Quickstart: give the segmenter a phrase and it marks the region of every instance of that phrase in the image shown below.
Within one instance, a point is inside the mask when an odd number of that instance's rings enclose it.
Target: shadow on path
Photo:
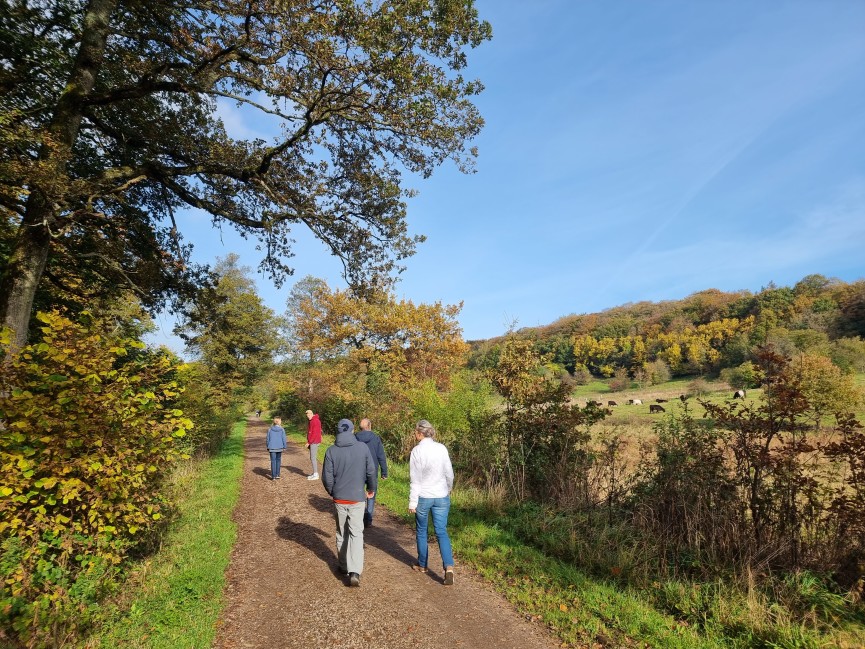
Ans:
[[[329,514],[332,516],[334,512],[334,505],[332,499],[315,494],[310,494],[308,497],[309,504],[318,512]]]
[[[409,566],[413,565],[416,561],[416,557],[408,552],[400,543],[396,541],[388,530],[375,526],[367,528],[364,532],[364,540],[365,544],[376,548],[389,555],[398,561]]]
[[[332,535],[310,524],[294,521],[285,515],[278,519],[276,531],[280,538],[297,543],[308,549],[317,557],[330,566],[336,562],[335,550],[331,545],[323,539],[331,539]]]

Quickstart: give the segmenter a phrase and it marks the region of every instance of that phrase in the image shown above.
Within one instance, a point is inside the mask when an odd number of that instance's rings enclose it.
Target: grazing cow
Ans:
[[[665,412],[665,410],[662,406],[653,404],[650,404],[649,408],[649,412],[652,413],[661,413]]]
[[[682,393],[679,397],[679,398],[683,403],[690,397],[683,394]]]
[[[587,406],[591,405],[594,406],[601,407],[602,403],[598,401],[594,400],[588,400],[587,402]]]
[[[668,401],[667,399],[657,398],[655,401],[660,404],[660,403],[664,403]]]
[[[610,400],[609,400],[607,404],[607,405],[611,407],[616,406],[618,405],[616,401]]]
[[[642,401],[639,399],[629,399],[628,403],[631,405],[642,405]]]
[[[734,392],[733,397],[735,399],[737,398],[744,399],[746,395],[746,391],[743,389],[739,389]]]

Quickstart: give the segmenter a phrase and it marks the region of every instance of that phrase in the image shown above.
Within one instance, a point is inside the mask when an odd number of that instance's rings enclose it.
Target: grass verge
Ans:
[[[88,638],[85,645],[88,649],[128,648],[145,649],[204,649],[211,646],[216,633],[216,622],[224,604],[225,573],[237,534],[231,515],[238,499],[242,469],[245,422],[237,422],[215,457],[189,463],[176,475],[174,487],[178,502],[178,517],[169,530],[159,551],[136,568],[124,586],[125,594],[101,629]]]

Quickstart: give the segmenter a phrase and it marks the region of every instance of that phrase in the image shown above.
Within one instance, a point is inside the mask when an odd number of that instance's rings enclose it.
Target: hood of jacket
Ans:
[[[335,439],[335,446],[341,447],[350,446],[357,443],[355,436],[352,432],[337,432]]]
[[[373,441],[377,435],[372,431],[360,430],[355,433],[356,439],[362,442],[367,443]]]

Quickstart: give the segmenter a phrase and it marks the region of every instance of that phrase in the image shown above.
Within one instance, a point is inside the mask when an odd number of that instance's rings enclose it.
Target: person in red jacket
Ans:
[[[322,430],[319,415],[308,409],[305,413],[309,421],[307,435],[307,447],[310,453],[310,459],[313,473],[307,477],[308,480],[319,480],[317,456],[318,447],[322,440]]]

